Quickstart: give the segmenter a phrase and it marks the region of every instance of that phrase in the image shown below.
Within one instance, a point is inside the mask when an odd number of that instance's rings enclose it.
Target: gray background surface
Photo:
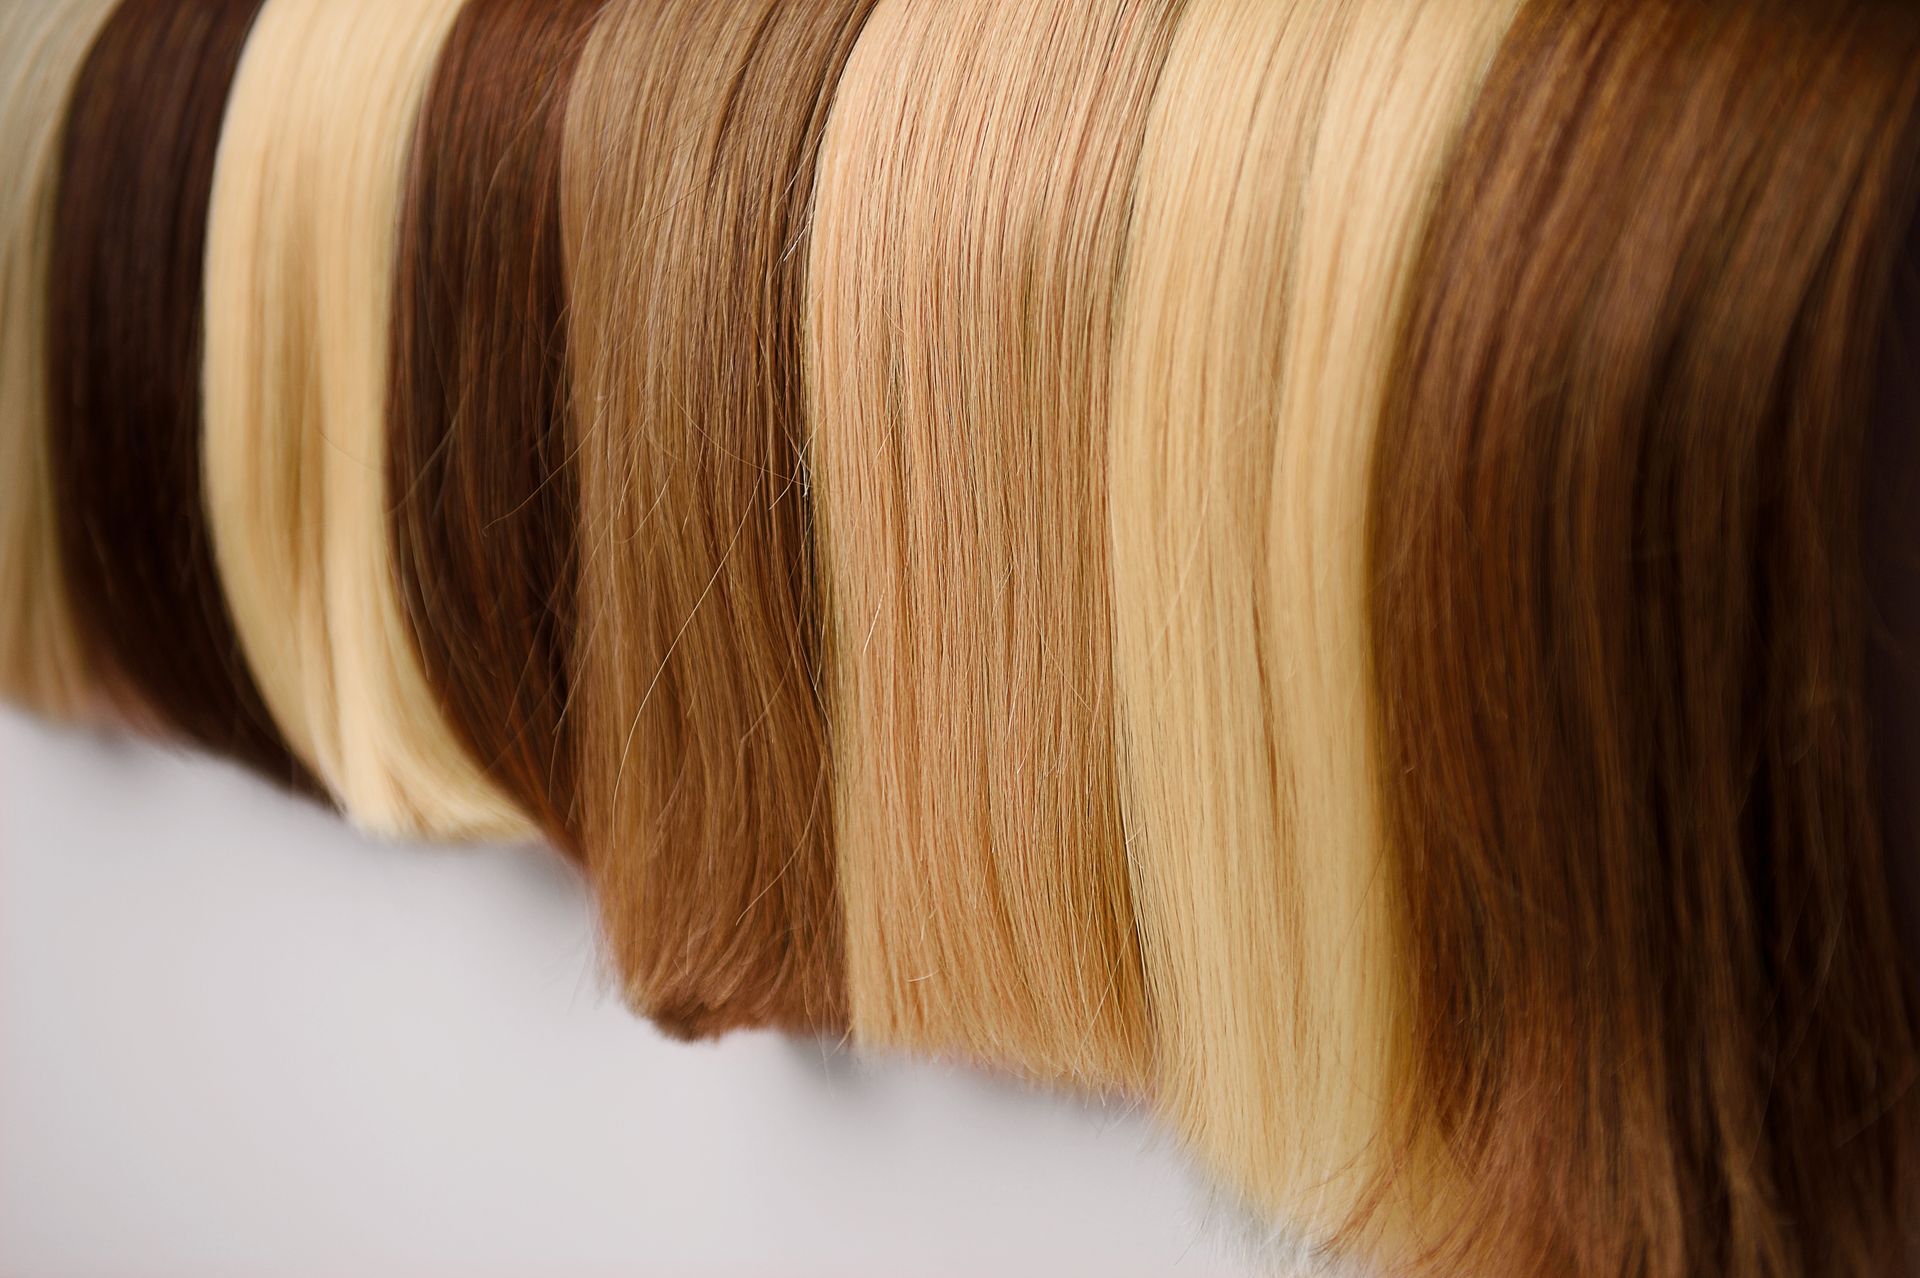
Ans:
[[[834,1046],[751,1033],[712,1047],[672,1044],[626,1013],[606,990],[584,891],[551,857],[527,848],[434,848],[376,843],[216,762],[0,714],[0,1278],[383,1278],[582,1278],[602,1275],[907,1276],[1078,1275],[1217,1278],[1254,1272],[1184,1159],[1147,1117],[1124,1106],[1043,1095],[980,1073],[909,1061],[857,1062]]]

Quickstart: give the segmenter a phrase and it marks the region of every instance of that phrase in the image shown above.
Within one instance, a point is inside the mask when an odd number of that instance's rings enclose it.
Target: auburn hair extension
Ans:
[[[94,36],[112,9],[112,0],[12,0],[0,8],[0,185],[0,601],[0,697],[50,716],[77,717],[89,708],[92,686],[60,563],[54,492],[48,456],[46,309],[60,131],[68,97]]]
[[[1882,0],[1705,4],[1683,0],[1531,0],[1501,50],[1435,203],[1387,393],[1371,497],[1372,630],[1389,848],[1407,953],[1419,1092],[1473,1196],[1461,1202],[1467,1273],[1890,1275],[1913,1217],[1915,1025],[1887,904],[1863,690],[1867,627],[1860,512],[1874,366],[1895,258],[1913,213],[1920,12]]]
[[[560,217],[561,148],[568,87],[592,23],[607,0],[469,0],[449,32],[420,112],[402,217],[395,281],[388,489],[394,569],[424,671],[448,722],[493,781],[560,846],[577,855],[572,758],[561,731],[567,715],[578,505],[567,430],[566,367],[569,325]]]
[[[462,0],[266,0],[235,77],[216,164],[208,237],[205,397],[205,482],[215,552],[238,633],[264,697],[286,737],[360,825],[378,832],[509,836],[527,833],[529,823],[458,742],[422,672],[394,575],[387,517],[386,410],[396,244],[410,142],[440,46]]]
[[[625,0],[606,13],[582,61],[567,118],[565,224],[573,307],[582,540],[581,631],[576,720],[584,845],[612,949],[633,1001],[670,1032],[693,1037],[754,1025],[838,1031],[846,1017],[808,491],[801,460],[806,405],[799,348],[815,158],[834,88],[873,0]]]
[[[227,92],[259,0],[121,0],[98,35],[76,82],[64,130],[49,275],[48,332],[51,467],[64,575],[90,661],[167,728],[284,783],[305,784],[304,775],[280,739],[241,658],[213,561],[200,492],[200,326],[206,221],[215,151]]]
[[[1278,1216],[1311,1251],[1349,1243],[1348,1233],[1391,1224],[1376,1208],[1407,1152],[1393,1105],[1404,1096],[1396,918],[1383,884],[1367,641],[1366,505],[1372,438],[1403,297],[1433,185],[1518,0],[1191,0],[1154,102],[1138,173],[1110,438],[1116,676],[1134,895],[1159,1036],[1159,1106],[1254,1211]]]
[[[829,690],[836,764],[835,808],[854,1033],[866,1043],[983,1058],[1044,1078],[1143,1091],[1150,1078],[1151,1043],[1115,781],[1106,545],[1107,382],[1134,170],[1150,100],[1178,13],[1178,0],[1066,0],[1038,7],[987,0],[881,0],[847,67],[822,149],[809,296],[812,433],[828,604]]]

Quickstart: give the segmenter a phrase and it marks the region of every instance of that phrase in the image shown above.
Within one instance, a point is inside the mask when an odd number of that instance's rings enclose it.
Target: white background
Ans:
[[[664,1041],[610,997],[595,955],[590,908],[574,875],[536,849],[423,848],[366,841],[321,810],[283,797],[222,765],[129,742],[63,731],[0,711],[0,1278],[598,1278],[602,1275],[933,1278],[1001,1275],[1208,1278],[1256,1273],[1185,1160],[1144,1114],[1040,1093],[983,1074],[903,1061],[860,1062],[832,1045],[753,1033],[698,1047]]]

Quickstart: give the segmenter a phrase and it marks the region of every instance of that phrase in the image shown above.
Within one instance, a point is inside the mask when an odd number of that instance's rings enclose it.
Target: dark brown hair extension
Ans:
[[[1873,613],[1869,673],[1877,776],[1881,797],[1883,849],[1891,883],[1897,931],[1904,944],[1909,980],[1920,980],[1920,587],[1920,422],[1920,223],[1916,223],[1895,282],[1891,318],[1884,334],[1867,471],[1866,532]],[[1920,1202],[1914,1203],[1914,1215],[1920,1219]]]
[[[122,0],[95,40],[77,83],[64,130],[49,278],[50,452],[64,574],[84,639],[132,710],[290,786],[313,788],[274,727],[240,653],[212,556],[201,493],[201,311],[206,225],[216,147],[230,83],[260,0]]]
[[[1867,557],[1873,612],[1868,683],[1884,857],[1888,872],[1894,923],[1910,999],[1920,990],[1920,588],[1920,409],[1920,219],[1915,220],[1894,284],[1894,296],[1881,350],[1872,431],[1868,450],[1866,515]],[[1906,1260],[1894,1273],[1920,1273],[1920,1190],[1910,1190],[1900,1205],[1909,1224],[1903,1240]]]
[[[494,781],[575,858],[573,761],[563,737],[569,695],[569,642],[573,631],[577,484],[567,459],[566,398],[567,303],[559,189],[565,108],[573,72],[602,0],[469,0],[451,28],[421,110],[402,215],[395,296],[389,442],[390,525],[396,575],[424,670],[448,720]]]
[[[846,1021],[840,906],[836,895],[807,485],[800,464],[805,406],[799,330],[815,157],[833,89],[872,0],[633,0],[609,11],[588,47],[569,107],[564,204],[574,311],[582,523],[579,761],[585,853],[602,900],[607,934],[632,1000],[670,1033],[694,1038],[755,1025],[833,1031]]]
[[[1422,1109],[1474,1186],[1447,1254],[1474,1275],[1861,1275],[1893,1272],[1912,1191],[1916,1045],[1881,859],[1866,703],[1867,585],[1859,524],[1874,367],[1896,254],[1911,214],[1920,11],[1883,0],[1532,0],[1499,54],[1434,209],[1387,398],[1370,509],[1374,639],[1391,849],[1401,879]]]

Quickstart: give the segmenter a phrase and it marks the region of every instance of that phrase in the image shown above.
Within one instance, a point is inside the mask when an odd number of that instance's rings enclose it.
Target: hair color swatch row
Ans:
[[[1920,376],[1920,10],[1885,0],[13,0],[0,22],[0,453],[0,693],[48,716],[131,726],[225,755],[388,836],[543,838],[583,870],[628,1001],[676,1036],[770,1026],[990,1066],[1153,1103],[1237,1202],[1281,1231],[1300,1270],[1488,1276],[1898,1275],[1920,1260],[1920,1022],[1916,1022],[1920,739]]]

